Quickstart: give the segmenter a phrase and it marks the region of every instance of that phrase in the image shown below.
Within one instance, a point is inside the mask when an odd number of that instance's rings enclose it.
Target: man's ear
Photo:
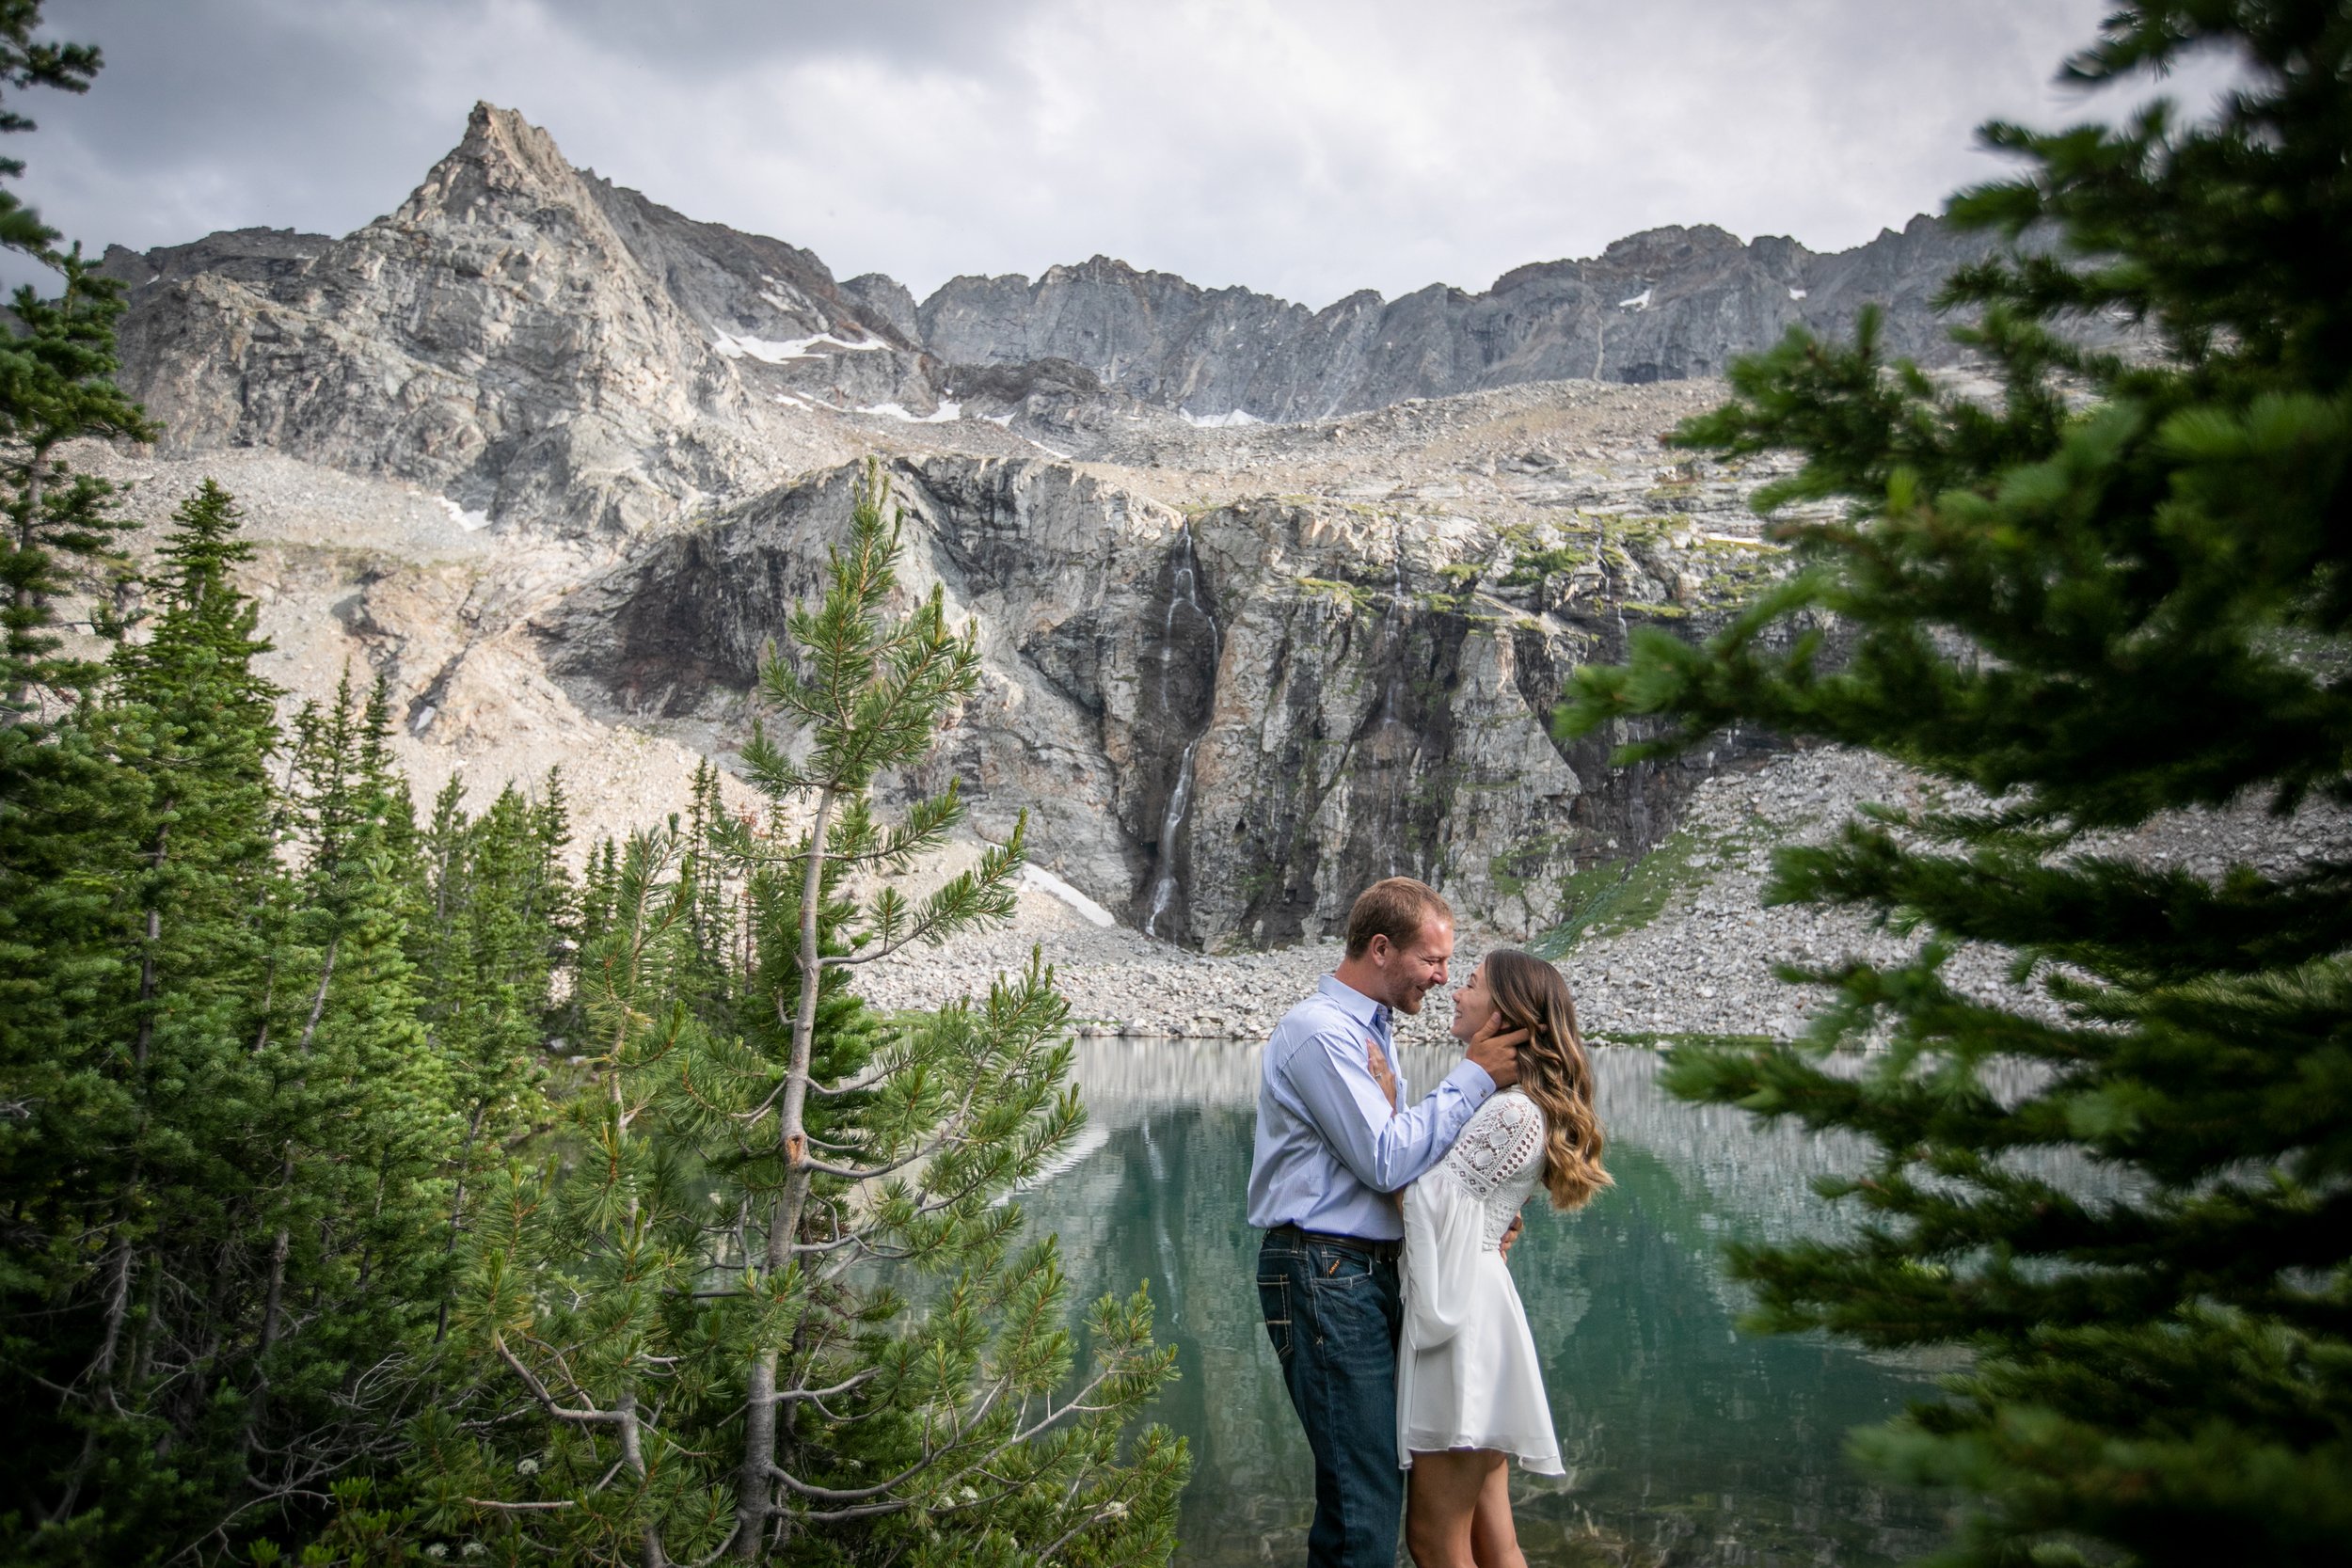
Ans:
[[[1386,935],[1375,933],[1367,943],[1366,956],[1377,966],[1384,966],[1394,950],[1393,945]]]

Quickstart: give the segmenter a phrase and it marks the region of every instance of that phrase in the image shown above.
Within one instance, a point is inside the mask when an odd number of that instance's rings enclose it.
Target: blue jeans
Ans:
[[[1308,1541],[1311,1568],[1394,1568],[1405,1484],[1396,1451],[1395,1373],[1402,1313],[1397,1262],[1279,1231],[1266,1234],[1256,1271],[1263,1315],[1294,1406],[1302,1423],[1314,1459],[1316,1508]]]

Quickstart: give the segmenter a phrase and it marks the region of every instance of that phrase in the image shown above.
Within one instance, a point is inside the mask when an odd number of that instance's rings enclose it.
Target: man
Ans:
[[[1516,1079],[1516,1049],[1525,1032],[1483,1037],[1425,1100],[1406,1107],[1393,1047],[1392,1019],[1417,1013],[1426,992],[1444,984],[1453,945],[1453,911],[1436,891],[1411,879],[1391,878],[1366,890],[1351,908],[1342,965],[1276,1027],[1264,1053],[1248,1204],[1248,1223],[1264,1230],[1257,1279],[1267,1330],[1314,1457],[1317,1504],[1309,1538],[1310,1562],[1319,1568],[1393,1568],[1404,1489],[1395,1446],[1395,1370],[1402,1312],[1397,1265],[1404,1226],[1397,1193],[1442,1158],[1483,1101]]]

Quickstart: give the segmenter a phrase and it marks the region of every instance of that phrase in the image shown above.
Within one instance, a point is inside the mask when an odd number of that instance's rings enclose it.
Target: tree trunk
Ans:
[[[105,1326],[99,1351],[91,1365],[94,1402],[119,1405],[112,1383],[126,1325],[133,1281],[136,1269],[135,1250],[127,1235],[118,1245],[106,1298]],[[67,1481],[51,1523],[61,1524],[70,1517],[97,1452],[98,1425],[93,1421]]]
[[[622,1388],[615,1402],[615,1413],[625,1462],[640,1483],[642,1500],[646,1469],[643,1455],[641,1428],[637,1416],[636,1391],[632,1386]],[[642,1539],[645,1554],[644,1568],[668,1568],[668,1560],[657,1522],[648,1521],[643,1528]]]
[[[779,1275],[788,1262],[809,1186],[803,1120],[810,1070],[820,965],[818,935],[826,836],[836,796],[830,786],[821,792],[810,832],[800,912],[799,992],[778,1132],[787,1172],[772,1212],[768,1231],[763,1285]],[[772,1512],[778,1355],[772,1345],[755,1354],[748,1380],[745,1450],[739,1486],[737,1556],[747,1563],[760,1558]]]
[[[160,942],[161,915],[151,890],[145,916],[138,997],[139,1018],[134,1043],[134,1065],[142,1071],[148,1065],[153,1035],[152,1003],[160,981],[154,954]],[[152,870],[158,874],[168,854],[168,827],[158,828],[152,856]],[[167,799],[162,804],[161,810],[167,814],[177,802]]]
[[[136,1270],[135,1250],[127,1233],[134,1196],[138,1190],[142,1164],[135,1148],[131,1175],[124,1187],[121,1212],[126,1233],[117,1247],[105,1305],[105,1327],[90,1372],[94,1401],[120,1408],[114,1377],[129,1316],[133,1279]],[[154,955],[160,937],[160,911],[151,900],[145,914],[138,1001],[139,1020],[134,1040],[134,1068],[142,1077],[149,1062],[152,1038],[152,1003],[160,983]],[[69,1518],[96,1451],[96,1429],[94,1425],[69,1477],[53,1523]],[[167,854],[167,829],[158,830],[152,860],[159,869]],[[144,1082],[137,1085],[143,1101]]]
[[[269,1384],[264,1363],[278,1337],[291,1238],[290,1227],[281,1223],[273,1238],[269,1275],[265,1294],[263,1320],[255,1354],[257,1384],[245,1426],[248,1448],[264,1414]],[[303,1056],[309,1055],[328,992],[340,945],[340,932],[329,941],[323,965],[323,970],[296,1051]],[[291,1190],[296,1165],[292,1146],[287,1146],[281,1164],[281,1184]],[[308,1080],[297,1078],[296,1088],[304,1087]]]
[[[445,1258],[453,1254],[461,1233],[463,1207],[467,1192],[466,1180],[469,1172],[471,1153],[486,1113],[486,1105],[478,1101],[469,1120],[467,1135],[461,1148],[459,1174],[453,1198],[453,1207],[445,1250]],[[450,1307],[445,1291],[438,1311],[434,1343],[438,1346],[445,1338]]]
[[[266,1357],[277,1342],[281,1313],[286,1265],[290,1255],[290,1227],[282,1225],[277,1230],[272,1246],[270,1274],[265,1295],[263,1320],[256,1354],[257,1362]],[[281,1168],[281,1180],[291,1184],[293,1164],[290,1159]],[[265,1386],[267,1373],[261,1374]]]
[[[299,1054],[308,1057],[321,1018],[338,957],[341,934],[337,933],[330,941],[325,956],[322,974],[297,1048]]]

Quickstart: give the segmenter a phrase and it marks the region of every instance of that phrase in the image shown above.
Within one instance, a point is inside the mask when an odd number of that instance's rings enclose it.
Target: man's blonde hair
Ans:
[[[1345,927],[1345,956],[1351,959],[1363,956],[1375,936],[1385,936],[1394,947],[1402,949],[1419,935],[1424,924],[1433,918],[1451,925],[1454,917],[1448,902],[1430,886],[1411,878],[1392,877],[1375,883],[1357,897]]]

